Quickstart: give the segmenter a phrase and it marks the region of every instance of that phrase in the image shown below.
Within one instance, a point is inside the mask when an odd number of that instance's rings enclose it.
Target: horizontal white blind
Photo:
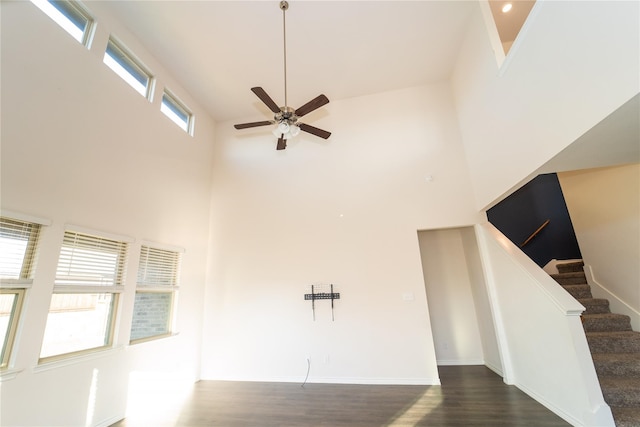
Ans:
[[[41,226],[38,224],[17,220],[6,217],[0,217],[0,278],[7,279],[27,279],[32,278],[36,255],[36,248]]]
[[[137,282],[138,286],[176,286],[178,282],[180,259],[181,254],[178,252],[154,248],[147,246],[142,246],[138,271]]]
[[[117,286],[122,285],[124,275],[127,243],[100,237],[83,234],[71,231],[66,231],[64,237],[57,268],[55,285],[111,286]]]

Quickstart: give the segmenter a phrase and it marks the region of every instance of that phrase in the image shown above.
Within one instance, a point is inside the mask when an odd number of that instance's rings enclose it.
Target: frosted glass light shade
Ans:
[[[289,132],[290,128],[289,124],[288,123],[283,121],[278,124],[278,130],[281,134],[285,134]]]
[[[300,131],[300,129],[297,125],[293,124],[294,125],[289,125],[288,123],[283,121],[283,122],[279,123],[276,127],[272,132],[275,137],[279,138],[281,137],[286,140],[290,139],[298,135]]]

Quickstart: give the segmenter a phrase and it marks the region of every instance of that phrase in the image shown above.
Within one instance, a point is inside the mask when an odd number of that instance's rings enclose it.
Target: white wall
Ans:
[[[474,208],[448,84],[444,83],[334,102],[308,116],[309,123],[333,132],[328,142],[303,133],[283,151],[275,151],[275,139],[266,128],[236,132],[230,122],[217,125],[211,248],[204,326],[203,378],[303,381],[307,370],[306,355],[311,359],[310,381],[381,383],[438,383],[438,376],[423,282],[417,229],[473,224],[482,218]],[[311,303],[302,299],[311,284],[332,284],[341,295],[335,306],[335,321],[331,321],[329,302],[318,301],[315,323],[311,317]]]
[[[30,2],[19,2],[2,2],[2,117],[1,195],[3,209],[45,218],[53,222],[43,232],[37,272],[25,305],[11,370],[19,372],[14,379],[2,378],[1,425],[45,425],[50,426],[107,425],[124,416],[130,371],[166,372],[193,381],[199,377],[202,309],[209,217],[213,123],[186,92],[121,28],[99,13],[99,2],[87,3],[99,21],[92,50],[85,49]],[[36,368],[55,272],[57,257],[65,223],[134,238],[116,336],[116,350],[70,363]],[[141,239],[184,248],[177,322],[179,335],[163,340],[127,347],[133,303],[137,254]],[[101,62],[110,30],[117,34],[157,75],[156,95],[152,104],[139,95]],[[195,137],[189,136],[159,112],[160,95],[165,83],[197,114]],[[97,384],[93,401],[89,390]]]
[[[640,164],[566,172],[558,174],[559,179],[585,264],[585,269],[591,278],[592,292],[610,300],[612,311],[631,315],[635,331],[640,329]]]
[[[489,299],[488,290],[475,231],[473,227],[460,228],[460,233],[467,267],[477,320],[477,324],[483,352],[484,364],[493,370],[501,376],[503,376],[503,369],[502,362],[496,335],[496,327],[494,317]]]
[[[485,207],[521,183],[535,170],[639,92],[640,56],[640,6],[638,2],[614,1],[538,1],[500,70],[490,46],[487,30],[480,14],[472,15],[467,36],[461,50],[452,81],[463,141],[472,179],[477,207]]]
[[[424,278],[434,342],[436,357],[438,365],[469,365],[484,364],[484,358],[481,338],[465,253],[465,249],[460,228],[423,231],[418,232]]]

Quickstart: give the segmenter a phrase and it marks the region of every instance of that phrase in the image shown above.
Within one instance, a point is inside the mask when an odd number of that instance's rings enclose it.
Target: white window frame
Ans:
[[[9,368],[19,323],[22,313],[22,309],[25,297],[26,288],[6,288],[3,286],[0,290],[0,295],[14,294],[15,298],[9,316],[7,329],[5,339],[2,345],[0,356],[0,370],[5,370]]]
[[[135,90],[148,100],[152,102],[155,82],[154,76],[145,65],[120,42],[110,35],[105,51],[103,62]],[[146,77],[146,82],[140,81],[137,77]]]
[[[50,221],[25,215],[4,211],[0,217],[0,229],[22,239],[27,238],[27,243],[19,266],[16,257],[21,253],[15,253],[11,247],[7,249],[8,253],[0,253],[0,263],[7,263],[0,271],[19,270],[17,274],[0,278],[0,294],[11,294],[15,295],[9,316],[5,339],[0,348],[0,370],[5,372],[10,366],[12,357],[27,291],[31,287],[35,271],[41,228],[45,225],[50,225]]]
[[[86,47],[90,48],[95,32],[95,20],[87,10],[87,9],[78,2],[70,0],[60,0],[56,1],[44,0],[32,0],[30,1],[41,10],[76,40]],[[84,21],[84,28],[81,28],[68,16],[71,15],[79,21]]]
[[[55,313],[57,309],[54,305],[54,295],[66,295],[96,295],[96,300],[100,300],[101,296],[107,296],[111,298],[108,315],[105,321],[104,338],[102,344],[54,354],[44,354],[47,331],[46,326],[39,362],[41,364],[61,359],[112,348],[114,344],[116,326],[118,319],[120,296],[124,291],[124,284],[129,243],[134,240],[127,237],[110,235],[104,233],[88,231],[77,227],[67,227],[60,250],[60,253],[47,324],[50,320],[49,316]],[[103,261],[99,256],[100,252],[107,255]]]
[[[186,106],[183,102],[178,99],[172,92],[165,88],[161,102],[161,112],[182,129],[190,135],[193,136],[194,124],[194,115]],[[187,118],[183,119],[180,114],[181,114]]]
[[[166,331],[156,334],[148,335],[130,339],[130,344],[134,344],[167,337],[173,335],[175,330],[175,323],[177,300],[179,289],[180,272],[182,257],[184,250],[180,248],[171,247],[150,243],[143,243],[140,250],[140,257],[137,276],[136,296],[146,294],[167,294],[171,296],[170,309],[166,320],[165,318]],[[155,263],[155,272],[162,272],[162,277],[153,276],[154,270],[148,267],[150,261]],[[134,310],[132,318],[132,326],[131,331],[133,335],[136,318],[136,306],[134,301]]]

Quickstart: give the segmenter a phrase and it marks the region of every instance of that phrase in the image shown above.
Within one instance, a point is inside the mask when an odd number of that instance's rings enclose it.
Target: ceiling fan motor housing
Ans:
[[[279,123],[285,121],[290,125],[296,122],[298,118],[295,113],[295,110],[290,107],[281,107],[281,111],[274,115],[274,120]]]

